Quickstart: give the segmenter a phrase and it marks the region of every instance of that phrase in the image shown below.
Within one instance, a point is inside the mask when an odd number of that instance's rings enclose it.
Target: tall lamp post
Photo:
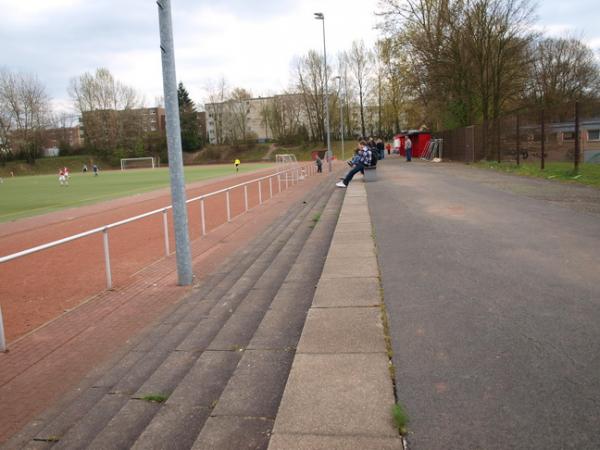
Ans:
[[[345,161],[344,142],[344,134],[343,111],[343,103],[341,97],[341,91],[342,83],[341,76],[337,76],[333,79],[337,79],[339,84],[338,85],[338,100],[340,104],[340,119],[341,139],[342,161]]]
[[[327,65],[326,52],[324,14],[320,12],[316,12],[318,13],[314,13],[314,19],[322,21],[323,33],[324,61],[325,71],[324,75],[325,81],[325,88],[324,99],[326,118],[327,148],[328,169],[331,174],[332,170],[332,154],[330,136],[330,123],[328,103],[328,82]]]

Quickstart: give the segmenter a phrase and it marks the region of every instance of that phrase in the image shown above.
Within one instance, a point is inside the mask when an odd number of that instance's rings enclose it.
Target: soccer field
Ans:
[[[0,185],[0,223],[35,215],[42,214],[70,207],[74,207],[169,187],[169,177],[168,168],[159,168],[155,169],[144,169],[101,172],[96,178],[91,171],[84,173],[71,173],[69,186],[60,186],[57,175],[45,175],[5,178]],[[235,174],[232,165],[208,165],[206,166],[189,166],[184,168],[186,183]],[[240,173],[271,167],[274,164],[241,164]]]

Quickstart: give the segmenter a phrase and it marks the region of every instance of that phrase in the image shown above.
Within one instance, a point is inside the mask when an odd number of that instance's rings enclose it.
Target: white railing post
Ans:
[[[244,196],[245,208],[245,212],[248,212],[249,209],[248,204],[248,189],[247,185],[248,184],[244,185]]]
[[[259,205],[262,205],[262,197],[261,182],[262,181],[258,180],[258,191],[259,201]]]
[[[272,177],[269,177],[269,194],[270,194],[269,198],[272,199],[273,195],[272,182]]]
[[[289,171],[286,171],[285,174],[285,189],[288,190],[288,186],[289,180],[288,182],[289,176]]]
[[[109,243],[108,234],[108,227],[103,228],[103,242],[105,262],[105,266],[107,285],[107,289],[112,289],[112,281],[110,261]]]
[[[4,326],[2,313],[1,306],[0,307],[0,352],[4,352],[7,350],[4,330]]]
[[[282,175],[278,174],[278,194],[281,193],[281,176]]]
[[[230,190],[227,190],[226,192],[226,196],[227,214],[227,222],[230,222],[231,220],[230,200]]]
[[[205,210],[204,199],[201,199],[200,202],[201,222],[202,237],[206,235]]]
[[[165,256],[169,256],[170,252],[169,241],[168,224],[167,209],[163,209],[163,228],[164,232],[165,252]]]

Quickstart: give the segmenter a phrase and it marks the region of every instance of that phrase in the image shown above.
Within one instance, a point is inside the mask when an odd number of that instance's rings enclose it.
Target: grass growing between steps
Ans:
[[[392,383],[393,393],[396,403],[393,405],[391,410],[394,422],[398,431],[401,436],[405,437],[408,432],[407,428],[409,420],[408,415],[398,400],[396,374],[395,367],[393,363],[393,353],[391,337],[388,317],[384,299],[384,294],[382,282],[381,273],[378,265],[378,276],[380,304],[380,316],[383,327],[384,338],[388,360],[388,367],[389,373]],[[375,247],[375,251],[378,255],[378,251],[375,230],[373,226],[371,234]]]
[[[165,402],[168,398],[168,396],[160,394],[148,394],[140,399],[146,401],[150,402],[161,403]]]
[[[310,228],[314,228],[320,219],[321,215],[321,212],[315,214],[312,220],[313,222],[310,226]]]
[[[395,423],[400,435],[405,436],[407,433],[407,427],[409,420],[408,416],[403,407],[399,404],[395,404],[392,408],[392,413]]]

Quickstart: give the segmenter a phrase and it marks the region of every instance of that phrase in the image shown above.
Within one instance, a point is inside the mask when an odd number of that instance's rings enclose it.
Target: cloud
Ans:
[[[312,49],[321,53],[323,48],[322,22],[313,19],[313,12],[324,12],[328,62],[334,67],[334,58],[339,52],[349,49],[353,40],[363,39],[371,47],[377,38],[375,12],[379,0],[266,0],[260,1],[234,0],[172,0],[172,6],[177,74],[196,102],[202,102],[206,96],[205,86],[211,81],[224,76],[231,86],[244,87],[257,96],[279,92],[289,85],[291,61]],[[3,43],[2,64],[13,70],[36,73],[48,88],[48,92],[60,106],[68,103],[67,87],[70,79],[100,67],[107,67],[116,78],[142,92],[149,102],[162,94],[162,78],[160,57],[157,4],[148,0],[25,0],[15,1],[1,0],[3,17],[0,38]],[[541,29],[552,36],[588,29],[587,42],[599,47],[594,14],[571,14],[571,10],[582,11],[581,5],[593,12],[595,3],[590,0],[575,0],[567,7],[556,0],[548,0],[540,5]]]

